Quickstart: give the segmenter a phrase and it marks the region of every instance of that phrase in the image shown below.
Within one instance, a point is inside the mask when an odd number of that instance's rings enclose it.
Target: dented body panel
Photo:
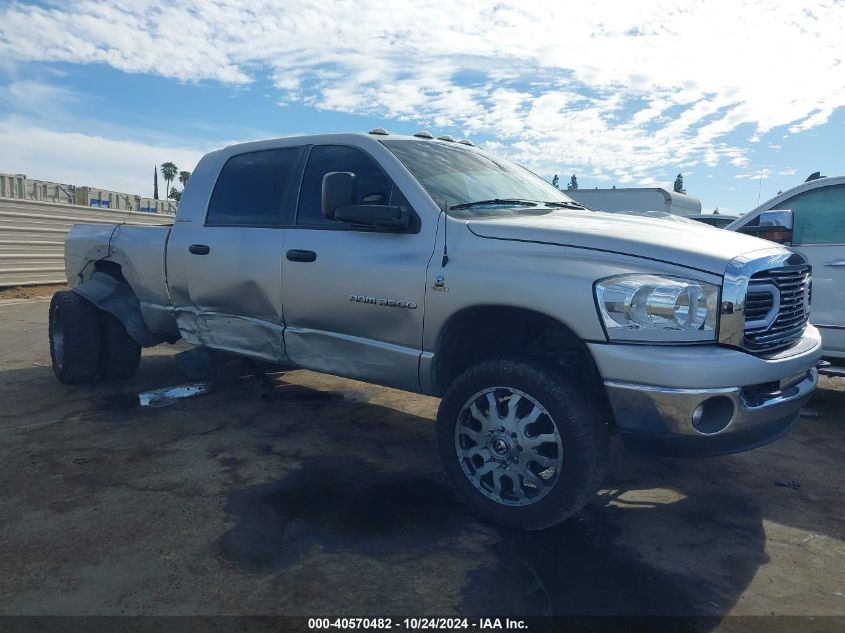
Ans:
[[[171,226],[87,225],[73,225],[66,241],[65,260],[69,286],[74,287],[89,280],[104,262],[108,262],[120,268],[121,276],[137,300],[140,312],[149,331],[159,334],[163,340],[178,339],[180,335],[169,296],[164,251],[171,230]],[[139,344],[144,345],[141,340],[136,339]]]
[[[118,279],[104,272],[95,271],[89,278],[73,287],[74,292],[84,297],[105,311],[111,314],[121,321],[129,334],[140,345],[146,347],[153,346],[175,337],[169,337],[162,329],[154,332],[149,329],[141,311],[139,300],[126,281]]]
[[[172,255],[171,277],[188,280],[180,285],[174,307],[176,318],[185,340],[196,345],[203,345],[234,352],[240,351],[265,360],[281,362],[286,361],[283,334],[282,295],[282,255],[285,229],[238,227],[195,227],[191,225],[178,225],[173,240],[175,244],[169,247],[168,253],[186,252],[188,256]],[[203,256],[189,255],[188,247],[197,242],[207,245],[210,253]]]

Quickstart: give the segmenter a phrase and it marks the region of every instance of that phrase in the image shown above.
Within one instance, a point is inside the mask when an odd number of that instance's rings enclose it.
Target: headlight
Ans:
[[[719,287],[712,284],[679,277],[633,274],[605,279],[595,284],[596,301],[609,339],[650,342],[692,342],[715,341]]]

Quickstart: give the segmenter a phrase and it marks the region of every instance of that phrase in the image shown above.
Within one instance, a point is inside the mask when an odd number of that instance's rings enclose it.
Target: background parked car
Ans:
[[[824,356],[845,360],[845,176],[822,177],[815,173],[803,183],[776,196],[760,205],[728,226],[728,230],[750,233],[788,245],[806,257],[813,269],[811,322],[822,331]]]
[[[724,228],[737,220],[741,216],[733,215],[711,214],[702,214],[686,216],[690,219],[694,220],[719,228]]]

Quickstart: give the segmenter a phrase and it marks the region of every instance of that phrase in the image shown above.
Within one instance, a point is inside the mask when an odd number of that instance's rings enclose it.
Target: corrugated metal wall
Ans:
[[[66,279],[64,265],[64,240],[72,225],[78,223],[118,223],[155,225],[172,224],[173,216],[106,210],[63,204],[57,204],[16,199],[0,198],[0,287],[49,283],[64,283]]]

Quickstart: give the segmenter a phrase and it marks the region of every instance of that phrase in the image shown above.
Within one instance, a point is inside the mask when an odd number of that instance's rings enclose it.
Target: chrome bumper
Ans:
[[[770,383],[741,387],[696,389],[680,388],[665,388],[608,380],[605,384],[620,434],[627,447],[637,450],[676,456],[706,456],[744,451],[776,440],[788,431],[816,386],[819,377],[816,369],[810,369],[797,375]]]

